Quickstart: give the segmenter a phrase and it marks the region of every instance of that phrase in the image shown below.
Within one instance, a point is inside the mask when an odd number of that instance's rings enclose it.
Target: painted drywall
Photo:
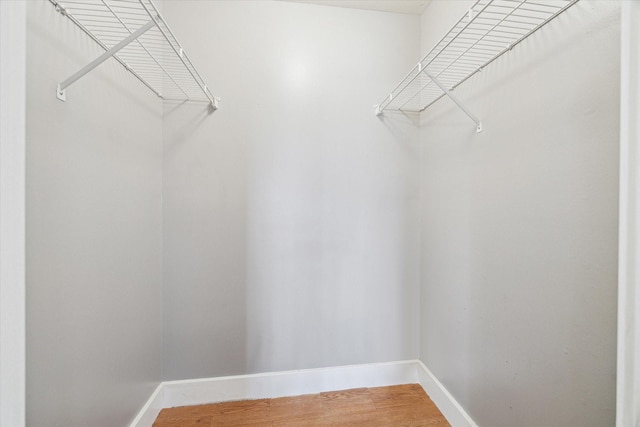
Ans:
[[[445,98],[423,113],[421,131],[421,359],[480,426],[500,427],[546,425],[571,426],[603,426],[615,423],[616,314],[619,121],[619,2],[582,1],[458,88],[455,93],[483,120],[484,132],[476,135],[474,123]],[[433,0],[422,17],[424,53],[472,3]]]
[[[213,92],[222,98],[220,110],[208,116],[206,105],[164,105],[164,299],[163,379],[170,380],[413,359],[418,354],[418,127],[409,117],[376,118],[373,108],[415,62],[419,52],[419,17],[285,2],[246,1],[166,2],[165,15]]]
[[[640,149],[640,84],[638,80],[640,73],[640,2],[626,1],[622,5],[621,40],[621,60],[620,183],[619,266],[618,310],[617,398],[616,427],[632,427],[640,424],[640,323],[640,279],[639,268],[640,232],[637,219],[640,214]]]
[[[0,2],[0,95],[0,169],[0,426],[23,426],[25,422],[25,85],[26,5],[22,2]]]
[[[101,53],[100,48],[46,0],[27,1],[27,150],[26,154],[27,292],[27,426],[120,426],[129,424],[160,381],[161,369],[161,157],[162,107],[159,99],[115,61],[108,61],[67,89],[67,103],[56,100],[55,86]]]

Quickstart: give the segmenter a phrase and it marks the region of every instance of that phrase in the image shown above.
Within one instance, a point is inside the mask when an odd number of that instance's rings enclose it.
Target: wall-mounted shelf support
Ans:
[[[109,58],[117,60],[123,67],[163,100],[205,102],[209,103],[211,112],[217,110],[219,105],[219,98],[215,97],[191,62],[185,51],[151,0],[49,0],[60,13],[76,25],[102,48],[105,52],[80,70],[59,84],[56,93],[57,99],[66,100],[65,89]]]
[[[85,75],[102,63],[114,55],[123,48],[135,40],[151,28],[155,26],[155,22],[152,20],[131,34],[123,40],[74,74],[59,84],[58,85],[56,93],[57,98],[63,101],[66,101],[66,88]]]
[[[438,79],[429,73],[426,69],[422,69],[422,72],[428,76],[430,80],[440,88],[444,93],[448,97],[473,121],[476,125],[476,133],[480,133],[482,130],[482,125],[480,120],[473,114],[459,101],[457,97],[452,94]]]

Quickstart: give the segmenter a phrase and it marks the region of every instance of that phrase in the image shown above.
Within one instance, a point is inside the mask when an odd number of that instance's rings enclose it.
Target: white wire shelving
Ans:
[[[447,96],[462,109],[464,113],[476,123],[478,133],[482,130],[481,121],[458,100],[452,92],[461,84],[478,72],[578,1],[579,0],[478,0],[471,8],[419,62],[400,82],[380,104],[374,106],[377,116],[388,110],[407,112],[422,112],[442,97]]]
[[[66,100],[66,88],[106,60],[113,57],[160,98],[167,100],[208,102],[214,110],[218,108],[219,99],[214,96],[192,63],[182,47],[151,0],[48,0],[55,6],[57,11],[66,16],[105,50],[103,54],[59,84],[56,93],[59,100]]]

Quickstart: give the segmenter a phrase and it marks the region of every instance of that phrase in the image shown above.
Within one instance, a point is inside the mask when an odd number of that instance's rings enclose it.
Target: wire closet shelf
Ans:
[[[443,96],[448,96],[476,123],[478,132],[482,130],[480,121],[459,102],[451,92],[458,86],[571,6],[579,0],[478,0],[467,12],[400,82],[382,102],[374,107],[378,115],[387,110],[393,110],[407,112],[422,112]]]
[[[65,89],[70,85],[109,58],[113,57],[160,98],[164,100],[209,102],[213,108],[217,110],[219,100],[213,95],[151,0],[48,0],[55,6],[57,11],[66,16],[104,49],[105,53],[59,84],[56,97],[66,101]]]

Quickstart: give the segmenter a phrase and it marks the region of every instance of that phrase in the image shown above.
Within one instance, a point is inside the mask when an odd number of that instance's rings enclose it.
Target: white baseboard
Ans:
[[[419,383],[445,417],[453,427],[478,427],[477,425],[445,387],[420,360],[416,361],[419,366]]]
[[[162,409],[165,408],[164,403],[164,384],[160,383],[157,387],[130,425],[130,427],[151,427]]]
[[[418,381],[416,361],[404,361],[400,362],[380,363],[270,373],[181,381],[164,382],[164,395],[166,407],[193,405],[216,402],[250,399],[270,398],[318,393],[326,391],[366,387],[373,387],[416,382]]]
[[[293,396],[339,390],[368,387],[377,387],[401,384],[420,383],[427,393],[441,410],[453,427],[478,427],[442,385],[419,360],[380,363],[279,372],[178,381],[162,382],[130,426],[132,427],[151,427],[160,410],[164,408],[212,403],[227,401]]]

